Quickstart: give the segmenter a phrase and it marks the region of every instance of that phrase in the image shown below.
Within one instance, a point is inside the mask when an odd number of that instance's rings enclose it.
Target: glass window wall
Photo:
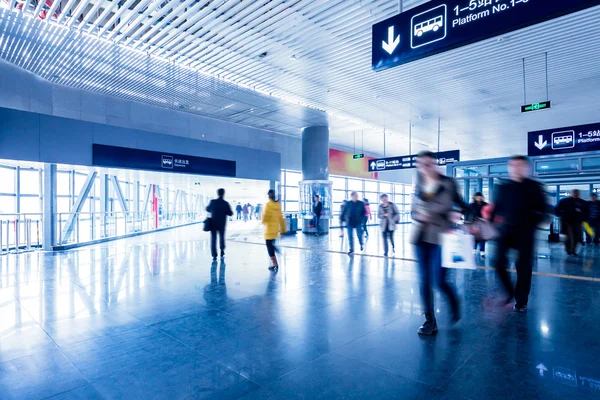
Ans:
[[[396,203],[400,211],[410,211],[411,198],[413,190],[411,184],[396,184],[389,182],[385,182],[370,180],[363,180],[338,176],[331,176],[332,188],[333,226],[337,225],[342,202],[350,199],[350,194],[354,191],[358,192],[359,199],[368,199],[371,205],[371,210],[374,220],[370,222],[376,221],[377,205],[382,194],[389,194],[390,200]],[[298,202],[299,190],[297,184],[300,173],[296,171],[285,170],[282,172],[281,191],[282,204],[284,212],[291,213],[298,212]]]

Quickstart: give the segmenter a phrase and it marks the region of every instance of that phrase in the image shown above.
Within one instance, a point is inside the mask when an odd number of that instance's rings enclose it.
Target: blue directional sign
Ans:
[[[579,152],[600,151],[600,123],[592,124],[546,130],[536,131],[528,133],[528,156],[538,156]]]
[[[434,0],[373,25],[372,30],[372,69],[379,71],[463,46],[578,11],[600,4],[600,0]]]
[[[409,155],[370,160],[369,163],[369,172],[377,172],[402,169],[407,169],[416,168],[416,160],[418,155],[414,154],[415,155]],[[445,165],[455,163],[460,161],[460,150],[452,150],[436,153],[435,154],[438,165],[442,166]]]
[[[130,169],[177,173],[207,175],[231,177],[236,177],[236,162],[232,161],[193,156],[120,147],[97,144],[93,144],[93,165],[96,166]]]

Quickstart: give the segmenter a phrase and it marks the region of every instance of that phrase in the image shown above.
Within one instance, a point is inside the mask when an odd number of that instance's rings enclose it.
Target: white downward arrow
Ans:
[[[540,376],[544,376],[544,372],[547,372],[548,370],[545,366],[544,364],[540,364],[535,368],[539,370]]]
[[[536,147],[540,150],[542,150],[548,144],[547,141],[544,140],[543,135],[539,135],[538,140],[537,142],[534,142],[535,147]]]
[[[394,38],[394,26],[390,26],[388,29],[388,41],[382,41],[382,45],[383,49],[391,55],[394,51],[400,42],[400,35]]]

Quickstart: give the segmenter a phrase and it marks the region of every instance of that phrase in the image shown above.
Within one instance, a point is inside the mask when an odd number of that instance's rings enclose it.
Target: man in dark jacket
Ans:
[[[562,199],[558,204],[555,210],[556,215],[561,218],[562,232],[567,235],[567,239],[565,243],[566,251],[568,255],[577,255],[576,252],[577,245],[582,241],[582,224],[586,217],[587,204],[580,196],[580,192],[578,189],[574,189],[569,197]]]
[[[320,200],[319,195],[315,195],[314,197],[313,212],[313,221],[316,232],[317,237],[318,236],[320,232],[320,220],[323,208],[322,203]]]
[[[242,218],[242,212],[243,208],[241,204],[239,202],[238,205],[236,207],[236,218],[237,220],[241,220]]]
[[[600,233],[600,201],[598,201],[598,196],[595,192],[590,195],[590,201],[587,206],[587,221],[594,232],[593,237],[588,234],[587,237],[587,241],[590,245],[592,242],[592,237],[593,239],[593,243],[598,244],[600,243],[599,237]]]
[[[482,211],[483,207],[487,206],[487,204],[484,200],[483,194],[481,192],[477,192],[473,197],[473,202],[469,205],[469,209],[473,222],[479,219],[482,219]],[[485,249],[486,241],[475,241],[474,248],[474,252],[476,255],[478,248],[481,257],[485,257]]]
[[[358,200],[358,192],[351,192],[351,201],[346,203],[343,212],[343,219],[346,224],[348,233],[349,249],[349,254],[351,257],[354,253],[354,246],[353,231],[356,230],[361,251],[363,251],[363,237],[361,228],[363,219],[366,214],[364,203]]]
[[[227,219],[227,217],[232,216],[233,212],[228,202],[224,200],[225,190],[221,188],[217,190],[218,198],[211,201],[206,209],[207,212],[211,213],[211,251],[214,262],[217,258],[217,250],[216,246],[217,234],[218,232],[219,238],[221,254],[222,259],[225,255],[224,251],[225,249],[225,234]]]
[[[523,312],[527,311],[528,298],[531,286],[535,233],[537,227],[543,220],[548,209],[544,192],[541,185],[537,182],[528,178],[530,171],[530,164],[528,158],[524,156],[512,156],[508,163],[509,181],[500,185],[497,190],[492,219],[498,226],[499,235],[497,243],[496,271],[508,295],[506,304],[510,303],[514,297],[515,303],[512,309],[517,312]],[[518,258],[516,262],[517,276],[517,283],[514,289],[507,269],[508,265],[507,252],[512,248],[518,250]]]

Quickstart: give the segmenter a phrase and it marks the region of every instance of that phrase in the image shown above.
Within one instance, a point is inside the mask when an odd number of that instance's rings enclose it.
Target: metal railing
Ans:
[[[56,245],[81,244],[103,239],[114,238],[130,234],[148,232],[158,229],[178,226],[201,221],[205,218],[205,212],[177,212],[156,216],[155,212],[118,212],[96,213],[85,212],[77,213],[57,213],[56,218]]]
[[[0,214],[0,254],[6,254],[11,252],[16,253],[24,251],[31,251],[41,247],[42,241],[42,232],[43,226],[41,213],[30,213],[28,214]]]

